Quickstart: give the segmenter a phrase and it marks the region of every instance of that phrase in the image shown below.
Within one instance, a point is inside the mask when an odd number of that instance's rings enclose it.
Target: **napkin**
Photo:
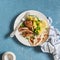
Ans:
[[[60,31],[56,28],[53,26],[51,26],[50,29],[49,36],[47,41],[41,45],[41,50],[44,52],[48,53],[52,53],[54,58],[54,60],[60,60]]]

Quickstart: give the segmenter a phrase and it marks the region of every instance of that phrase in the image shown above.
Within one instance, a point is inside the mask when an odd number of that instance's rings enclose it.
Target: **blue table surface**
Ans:
[[[28,47],[23,45],[19,42],[18,41],[14,36],[14,38],[10,38],[9,35],[12,31],[13,29],[13,25],[15,20],[18,15],[24,11],[29,10],[35,10],[39,11],[43,13],[47,16],[50,16],[53,20],[53,21],[52,25],[59,29],[60,31],[60,0],[0,0],[0,60],[2,60],[1,57],[2,59],[2,54],[7,51],[11,51],[14,52],[17,58],[17,60],[53,60],[53,58],[52,54],[44,53],[41,51],[40,47]]]

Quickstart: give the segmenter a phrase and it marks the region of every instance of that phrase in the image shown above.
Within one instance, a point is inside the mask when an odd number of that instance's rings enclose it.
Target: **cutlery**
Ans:
[[[10,37],[14,37],[15,33],[17,30],[20,24],[20,23],[24,21],[28,15],[30,15],[29,11],[28,13],[27,11],[21,20],[17,25],[16,27],[10,35]]]

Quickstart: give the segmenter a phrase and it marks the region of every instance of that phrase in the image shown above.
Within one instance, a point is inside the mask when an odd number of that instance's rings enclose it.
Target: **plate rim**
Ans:
[[[34,11],[39,13],[43,15],[46,19],[47,20],[48,20],[46,16],[46,14],[45,16],[42,12],[35,10],[26,10],[28,11],[24,11],[17,16],[14,22],[13,29],[15,29],[15,24],[18,18],[23,14],[30,11]],[[31,46],[29,43],[29,45],[25,44],[19,40],[17,36],[16,35],[15,33],[15,35],[16,37],[18,41],[22,44],[26,46],[29,46],[33,47],[35,46]]]

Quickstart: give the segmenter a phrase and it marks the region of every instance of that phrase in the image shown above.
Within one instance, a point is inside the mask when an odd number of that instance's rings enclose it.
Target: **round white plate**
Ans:
[[[27,10],[29,11],[22,12],[16,19],[14,25],[14,29],[15,29],[17,25],[25,14],[28,12],[30,12],[30,15],[34,15],[38,17],[40,20],[48,20],[44,14],[38,11],[32,10]],[[31,46],[28,41],[28,40],[23,37],[19,34],[18,29],[15,34],[15,35],[18,40],[18,41],[27,46]]]

